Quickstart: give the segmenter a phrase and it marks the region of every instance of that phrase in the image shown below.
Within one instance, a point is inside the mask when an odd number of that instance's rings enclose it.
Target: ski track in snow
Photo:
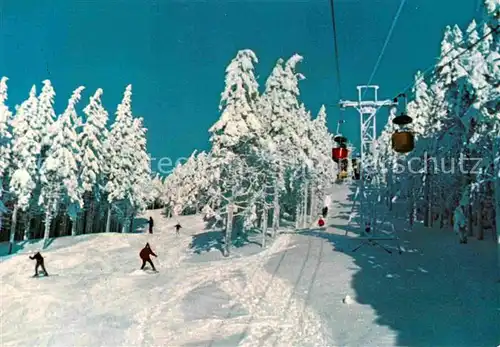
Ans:
[[[220,335],[220,332],[223,327],[225,320],[228,320],[234,312],[234,310],[239,302],[235,301],[230,307],[230,308],[227,315],[226,315],[224,320],[221,320],[219,324],[218,324],[214,334],[207,347],[212,347],[215,341],[215,338]],[[263,264],[259,262],[260,263],[254,263],[257,264],[252,267],[251,275],[249,276],[249,280],[246,281],[244,287],[241,291],[242,292],[246,292],[251,282],[253,282],[259,270],[262,271],[262,268]],[[286,249],[285,251],[283,254],[286,254]],[[239,292],[236,290],[234,290],[234,292]]]

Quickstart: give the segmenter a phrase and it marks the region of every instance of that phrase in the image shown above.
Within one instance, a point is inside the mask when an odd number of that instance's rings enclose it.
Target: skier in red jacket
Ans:
[[[156,257],[158,256],[151,250],[149,243],[146,243],[145,247],[141,250],[139,254],[141,259],[142,259],[142,265],[141,269],[142,271],[145,267],[147,262],[151,265],[153,270],[156,271],[155,267],[152,261],[151,260],[150,255],[154,255],[152,256]]]

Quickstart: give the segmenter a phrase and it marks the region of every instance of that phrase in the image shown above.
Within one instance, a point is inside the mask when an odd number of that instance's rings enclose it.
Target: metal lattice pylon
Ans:
[[[378,92],[379,86],[375,85],[363,85],[357,86],[358,94],[358,101],[350,101],[340,100],[340,106],[342,109],[350,107],[355,108],[358,112],[360,116],[360,133],[361,137],[360,152],[361,158],[360,172],[364,171],[363,166],[366,168],[374,164],[370,163],[375,155],[375,145],[377,136],[376,117],[378,110],[383,107],[397,106],[397,102],[393,100],[378,100]],[[373,90],[374,96],[374,100],[363,100],[363,97],[368,90]]]
[[[362,228],[364,236],[358,239],[363,243],[352,251],[355,251],[364,244],[379,245],[390,253],[390,251],[376,242],[380,240],[398,240],[394,227],[391,222],[392,235],[378,235],[379,218],[377,218],[377,205],[382,204],[380,194],[380,185],[372,180],[378,181],[375,174],[374,176],[375,164],[377,159],[376,146],[377,135],[376,118],[379,109],[383,107],[394,107],[398,105],[396,100],[378,100],[378,92],[379,86],[375,85],[363,85],[357,86],[358,94],[358,101],[349,101],[341,100],[340,103],[341,108],[353,107],[357,110],[360,116],[360,170],[361,180],[354,199],[349,223],[350,225],[353,216],[356,203],[359,203],[359,207],[360,227]],[[363,100],[363,97],[368,90],[373,90],[374,100]],[[368,223],[371,229],[368,234],[365,230],[365,223]],[[382,218],[382,224],[385,224],[385,218]],[[398,248],[401,254],[401,252],[398,241]]]

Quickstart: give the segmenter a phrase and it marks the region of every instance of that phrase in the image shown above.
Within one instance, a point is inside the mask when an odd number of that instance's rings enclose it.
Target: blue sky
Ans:
[[[103,102],[113,116],[127,84],[133,84],[133,110],[135,115],[144,117],[148,133],[148,148],[153,157],[185,158],[195,149],[208,149],[208,129],[219,117],[218,105],[224,81],[224,69],[239,49],[251,48],[258,56],[257,74],[262,87],[278,57],[287,58],[295,53],[303,54],[304,60],[299,69],[307,78],[301,82],[302,100],[315,116],[322,103],[327,106],[330,130],[335,131],[337,119],[342,116],[347,121],[343,130],[356,145],[359,140],[359,118],[355,111],[339,111],[331,18],[328,0],[54,0],[30,1],[26,0],[0,0],[0,74],[9,77],[9,103],[12,107],[26,99],[32,83],[41,88],[41,81],[47,78],[52,81],[56,91],[56,111],[62,112],[73,89],[81,85],[86,87],[82,105],[99,86],[104,90]],[[473,17],[482,18],[477,11],[479,0],[407,0],[396,25],[373,82],[380,85],[380,98],[391,98],[409,84],[417,70],[423,70],[436,61],[443,29],[447,25],[459,24],[464,29]],[[336,0],[336,7],[339,53],[343,98],[356,99],[356,84],[367,84],[401,0]],[[388,116],[384,111],[378,118],[378,124],[383,124]]]

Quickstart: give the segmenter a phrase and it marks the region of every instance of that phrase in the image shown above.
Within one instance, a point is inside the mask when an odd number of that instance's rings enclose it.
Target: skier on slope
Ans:
[[[41,267],[46,277],[47,276],[49,275],[47,271],[44,266],[44,259],[40,253],[38,252],[33,256],[28,257],[32,260],[36,260],[35,273],[36,274],[32,277],[38,277],[38,268]]]
[[[146,265],[146,262],[148,262],[151,266],[154,271],[156,271],[155,267],[151,260],[150,255],[154,255],[152,256],[156,257],[158,256],[151,250],[149,243],[146,243],[145,247],[141,250],[139,254],[142,261],[141,271],[142,269],[143,271]]]
[[[178,236],[179,234],[180,227],[181,229],[182,227],[179,222],[175,225],[176,233]]]
[[[322,210],[322,217],[325,218],[326,218],[326,217],[328,213],[328,207],[326,206],[324,206]]]
[[[331,199],[330,195],[326,195],[324,201],[324,206],[322,210],[322,214],[323,218],[326,218],[328,214],[328,209],[331,203]]]
[[[150,216],[148,224],[149,224],[149,233],[151,234],[153,233],[153,229],[154,223],[153,218]]]

